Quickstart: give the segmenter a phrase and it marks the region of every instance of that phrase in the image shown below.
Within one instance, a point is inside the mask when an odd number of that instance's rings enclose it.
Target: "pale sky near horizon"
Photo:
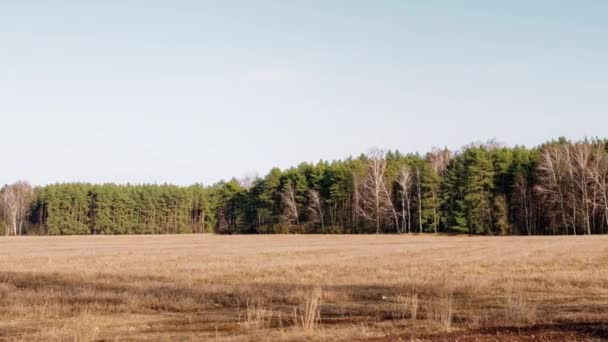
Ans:
[[[592,0],[435,1],[377,0],[235,1],[84,0],[64,1],[0,0],[0,185],[24,178],[37,185],[69,181],[191,184],[197,182],[209,183],[249,173],[265,174],[272,166],[289,167],[304,161],[331,160],[359,154],[374,146],[406,152],[424,152],[437,145],[456,149],[472,141],[495,139],[506,143],[533,146],[552,138],[608,137],[608,1]]]

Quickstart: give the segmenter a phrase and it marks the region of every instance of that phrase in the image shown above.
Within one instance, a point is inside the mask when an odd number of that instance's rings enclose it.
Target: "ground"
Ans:
[[[608,236],[502,237],[376,235],[363,236],[307,235],[243,236],[186,235],[157,236],[0,237],[0,340],[117,340],[191,341],[196,340],[243,341],[275,340],[284,341],[318,340],[401,341],[527,341],[608,340]]]

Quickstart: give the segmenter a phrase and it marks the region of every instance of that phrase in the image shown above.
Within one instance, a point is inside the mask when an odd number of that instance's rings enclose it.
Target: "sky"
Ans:
[[[306,161],[331,160],[367,152],[371,147],[423,153],[435,146],[456,149],[472,141],[495,139],[508,144],[534,146],[552,138],[608,137],[608,1],[514,0],[510,1],[366,0],[224,0],[220,1],[150,0],[0,1],[0,185],[23,179],[37,185],[59,182],[87,182],[209,184],[224,179],[253,174],[263,175],[273,166],[284,168]]]

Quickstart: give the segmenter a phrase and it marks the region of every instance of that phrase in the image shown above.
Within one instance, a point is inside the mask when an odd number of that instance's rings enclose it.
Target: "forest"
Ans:
[[[198,183],[193,186],[65,183],[34,187],[24,180],[3,187],[0,194],[0,233],[6,235],[147,234],[205,233],[234,234],[293,233],[348,234],[377,233],[436,233],[502,235],[604,234],[608,232],[608,139],[589,139],[574,141],[560,138],[533,148],[520,146],[508,147],[494,142],[470,144],[457,151],[435,149],[423,155],[373,149],[366,154],[341,160],[306,163],[284,170],[275,168],[263,177],[235,178],[207,186]]]

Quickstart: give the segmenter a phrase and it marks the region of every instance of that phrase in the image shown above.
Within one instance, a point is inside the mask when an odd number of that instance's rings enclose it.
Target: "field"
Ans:
[[[355,340],[366,341],[455,340],[468,341],[511,340],[598,340],[608,338],[608,236],[516,237],[422,236],[388,235],[366,236],[297,235],[257,236],[167,235],[148,236],[24,237],[0,238],[0,340],[121,340],[191,341],[196,340],[241,341],[278,340]]]

